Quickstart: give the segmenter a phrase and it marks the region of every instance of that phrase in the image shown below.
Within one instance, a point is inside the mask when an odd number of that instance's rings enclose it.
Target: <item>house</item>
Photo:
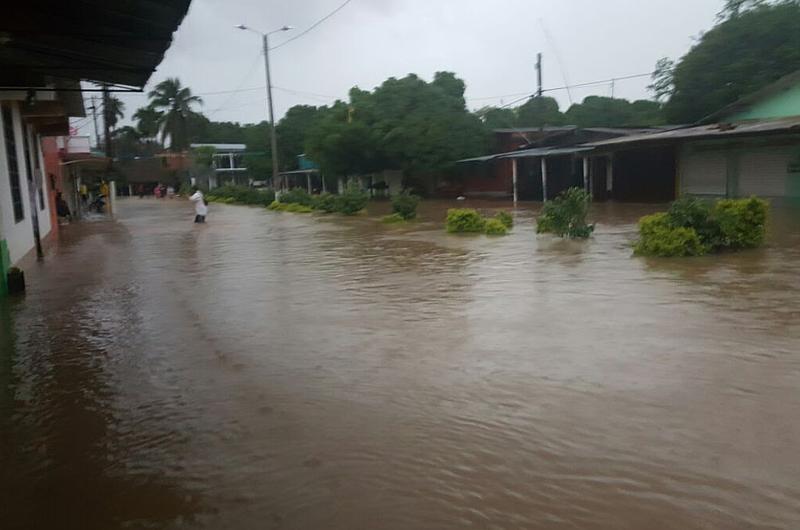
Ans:
[[[632,191],[659,190],[658,199],[669,200],[681,195],[717,197],[744,197],[754,195],[773,198],[800,197],[800,71],[785,77],[757,92],[713,114],[698,124],[652,134],[637,135],[592,143],[591,159],[594,165],[606,165],[610,170],[595,175],[594,188],[603,189],[610,198],[625,199]]]
[[[546,200],[571,187],[589,185],[588,175],[593,171],[597,175],[607,170],[599,165],[594,168],[587,157],[592,148],[588,143],[610,139],[653,133],[658,129],[626,128],[579,128],[574,126],[510,129],[495,129],[495,154],[458,161],[461,170],[460,178],[451,183],[450,193],[474,197],[511,198],[515,200]]]
[[[222,143],[194,143],[190,145],[192,149],[207,147],[213,148],[215,151],[212,156],[212,165],[214,172],[208,176],[207,188],[212,189],[227,184],[232,184],[249,185],[252,181],[248,172],[244,159],[246,148],[246,144]]]
[[[58,191],[59,180],[45,176],[42,140],[51,137],[69,137],[69,117],[84,117],[81,80],[110,84],[113,90],[140,90],[146,83],[171,43],[173,33],[186,14],[191,0],[174,0],[158,3],[142,0],[93,4],[91,9],[78,9],[70,2],[46,0],[40,2],[18,3],[11,9],[5,9],[0,24],[0,187],[0,295],[5,294],[8,269],[35,251],[39,255],[57,225],[52,221],[53,197]]]

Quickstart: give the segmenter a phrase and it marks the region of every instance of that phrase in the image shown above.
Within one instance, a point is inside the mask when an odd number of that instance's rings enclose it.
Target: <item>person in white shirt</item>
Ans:
[[[193,188],[194,193],[190,196],[190,200],[195,203],[195,223],[205,223],[205,219],[207,215],[208,211],[207,203],[202,192],[197,187]]]

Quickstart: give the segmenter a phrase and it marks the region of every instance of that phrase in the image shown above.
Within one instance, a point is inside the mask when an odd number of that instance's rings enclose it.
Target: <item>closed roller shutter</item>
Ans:
[[[788,150],[764,150],[744,153],[740,158],[739,167],[739,196],[746,197],[752,195],[768,197],[781,197],[786,195],[787,185],[788,167],[795,156]]]
[[[703,153],[693,153],[683,157],[681,179],[683,193],[693,195],[726,195],[727,185],[727,160],[723,154],[714,152],[705,152]]]

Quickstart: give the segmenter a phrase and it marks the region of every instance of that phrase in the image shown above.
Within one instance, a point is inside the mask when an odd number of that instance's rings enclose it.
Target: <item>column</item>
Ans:
[[[543,202],[546,202],[548,200],[547,185],[547,162],[545,157],[541,157],[541,170],[542,188],[542,192]]]
[[[583,162],[583,178],[584,188],[587,193],[591,193],[589,182],[589,158],[584,156],[582,160]]]
[[[512,158],[512,172],[513,194],[513,202],[516,207],[518,200],[518,158]]]
[[[608,156],[607,163],[606,189],[606,190],[610,195],[613,191],[613,154]]]

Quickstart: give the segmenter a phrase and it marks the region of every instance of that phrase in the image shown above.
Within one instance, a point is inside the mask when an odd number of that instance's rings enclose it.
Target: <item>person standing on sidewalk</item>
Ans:
[[[202,192],[196,186],[193,189],[194,194],[190,196],[190,200],[195,203],[195,223],[205,223],[205,219],[208,211],[207,203]]]

